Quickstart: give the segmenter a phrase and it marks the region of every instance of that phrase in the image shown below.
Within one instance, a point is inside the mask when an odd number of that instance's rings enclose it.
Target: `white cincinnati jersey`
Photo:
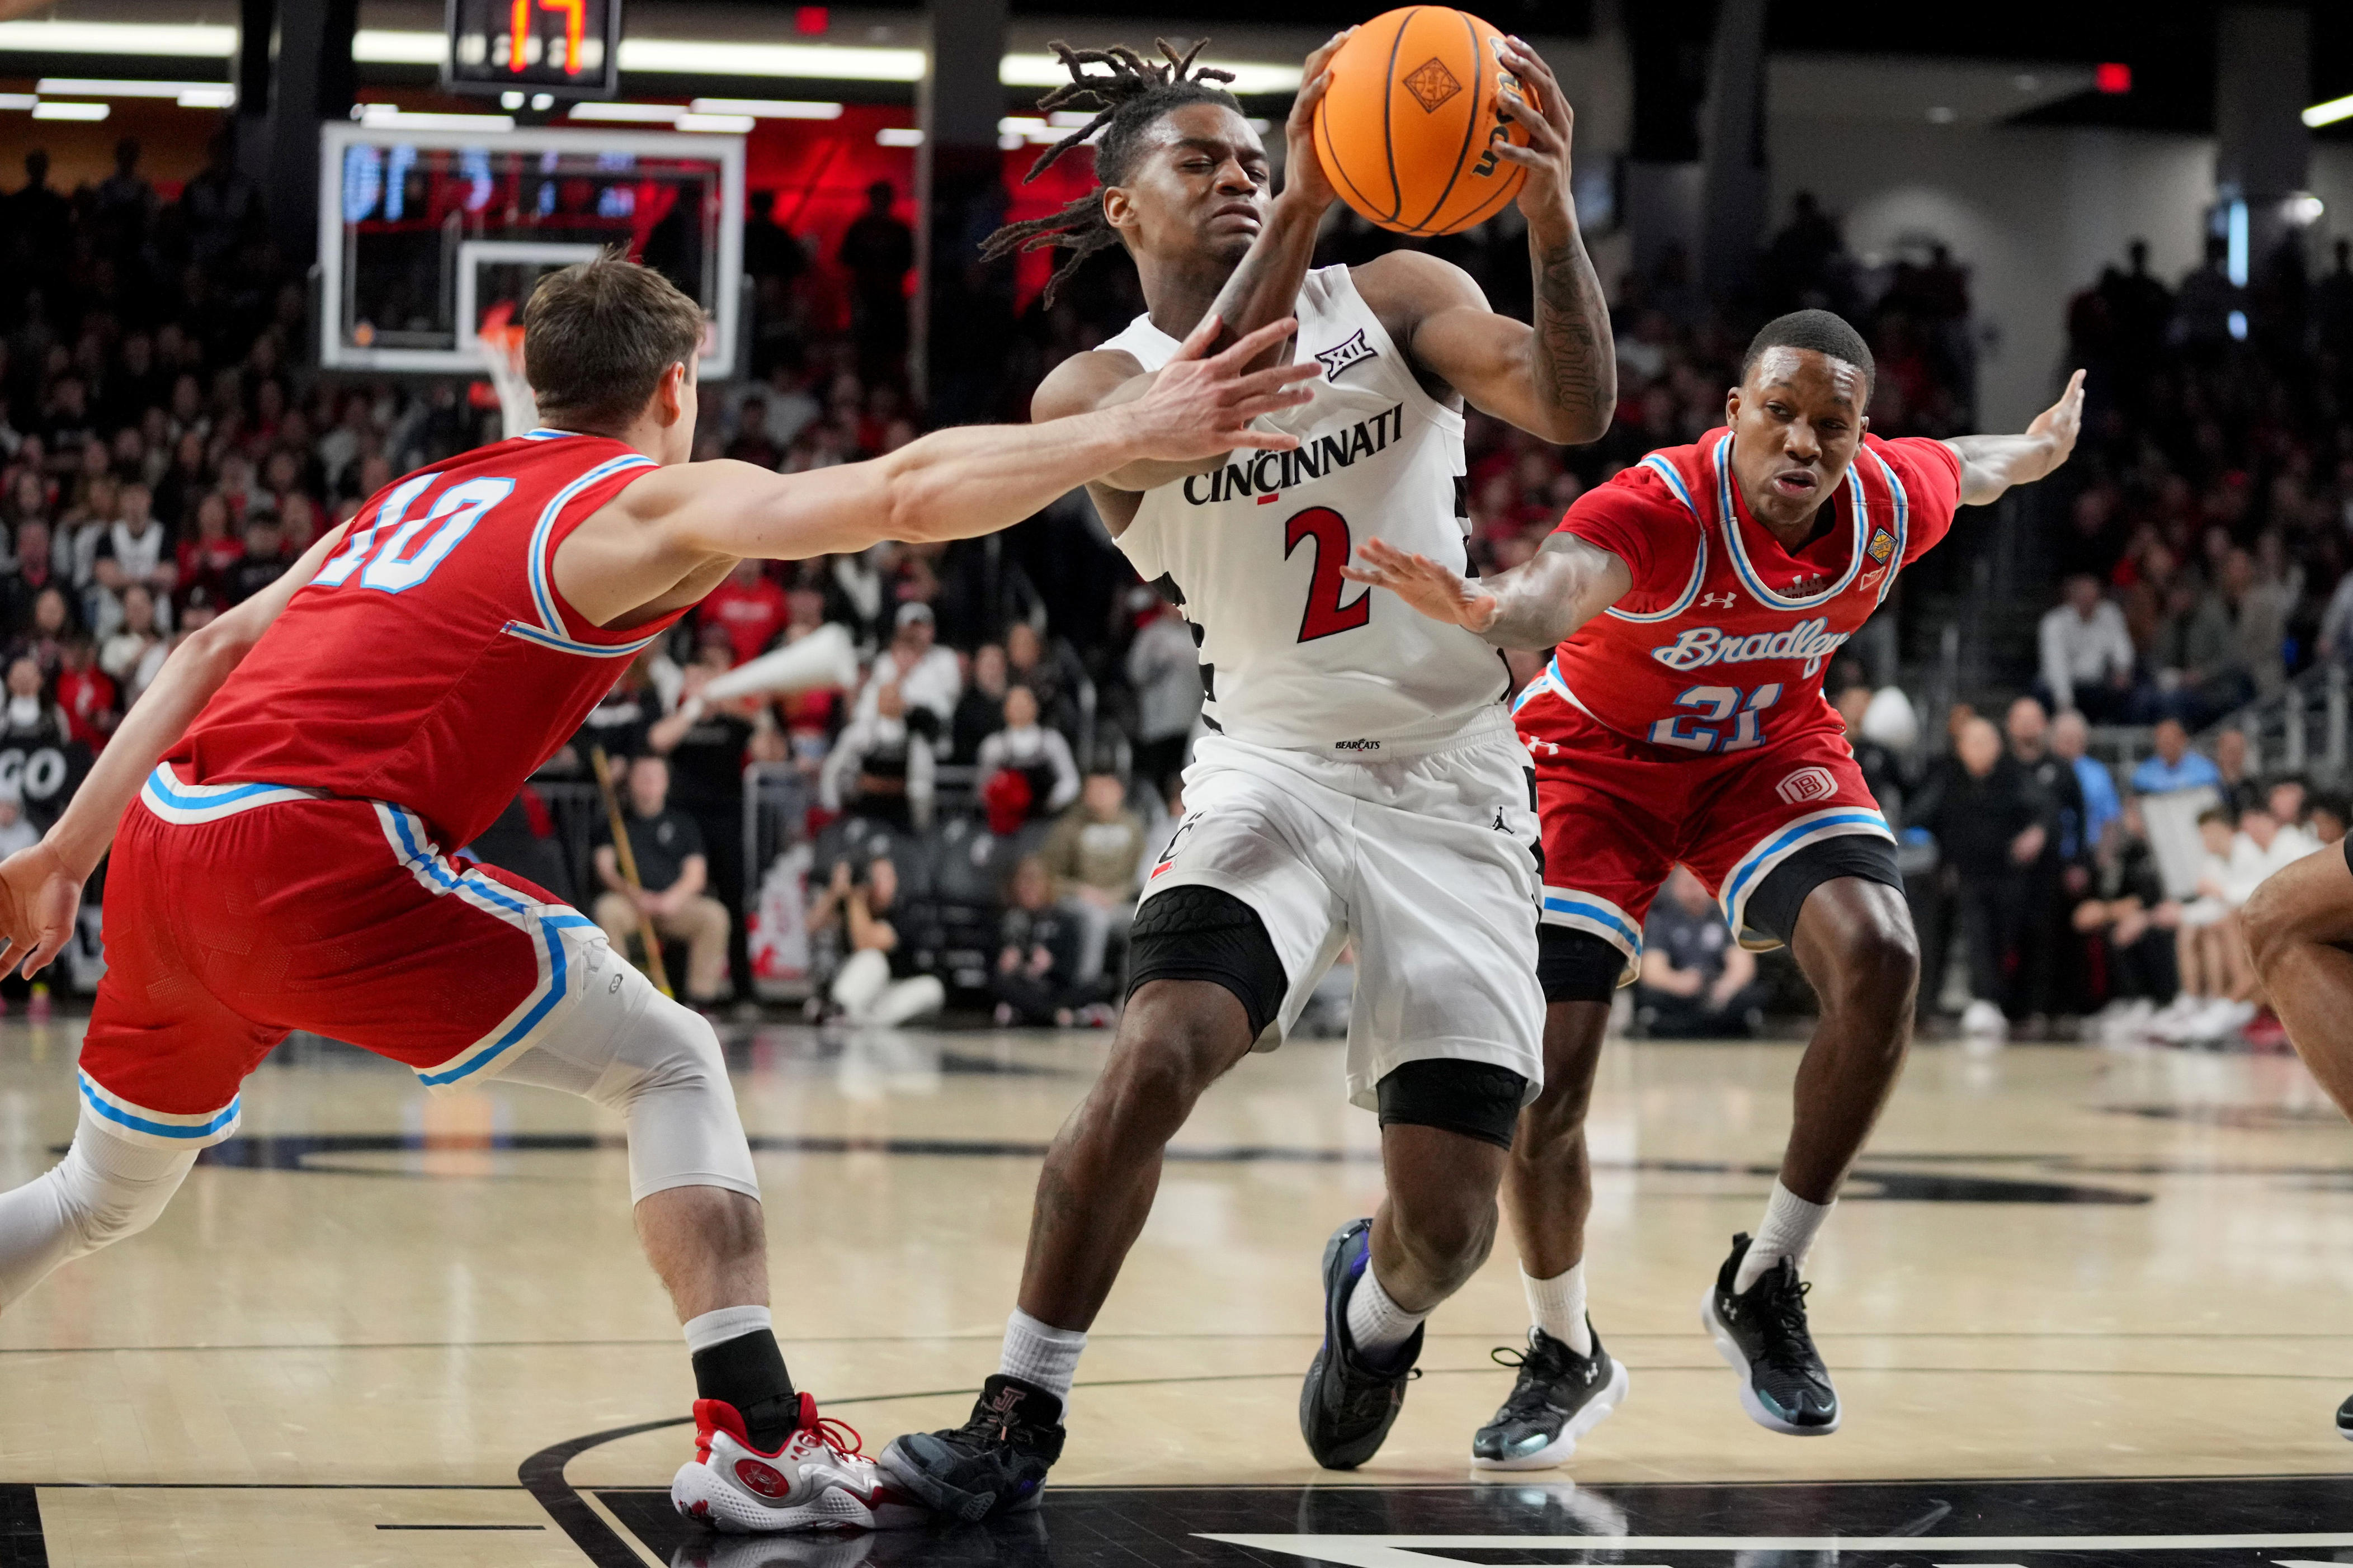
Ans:
[[[1146,492],[1118,543],[1145,580],[1165,579],[1199,640],[1208,721],[1223,733],[1260,745],[1377,754],[1382,742],[1425,740],[1454,732],[1504,696],[1508,674],[1496,650],[1471,632],[1422,616],[1393,595],[1347,581],[1339,569],[1370,536],[1467,572],[1462,416],[1429,397],[1342,266],[1310,271],[1296,302],[1299,352],[1323,362],[1310,403],[1258,422],[1301,437],[1294,452],[1237,451],[1224,466]],[[1179,345],[1144,316],[1102,347],[1129,353],[1148,373],[1166,363]]]

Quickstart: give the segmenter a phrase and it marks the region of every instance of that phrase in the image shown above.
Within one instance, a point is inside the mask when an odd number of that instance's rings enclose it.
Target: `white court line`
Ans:
[[[1928,1536],[1854,1537],[1736,1536],[1201,1534],[1201,1539],[1312,1559],[1346,1568],[1432,1568],[1432,1560],[1422,1552],[1447,1548],[1692,1552],[1804,1551],[1808,1552],[1916,1551],[1928,1546],[1975,1552],[2110,1551],[2158,1552],[2200,1549],[2353,1548],[2353,1532],[2175,1535]],[[1971,1564],[1968,1568],[1999,1568],[2002,1565]]]

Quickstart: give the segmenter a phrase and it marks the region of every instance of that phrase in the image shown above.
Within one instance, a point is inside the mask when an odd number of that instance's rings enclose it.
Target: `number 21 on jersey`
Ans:
[[[1676,698],[1675,706],[1694,711],[1653,722],[1647,738],[1651,742],[1705,752],[1725,752],[1754,748],[1765,742],[1761,712],[1776,704],[1784,691],[1781,683],[1773,683],[1748,691],[1728,687],[1693,687]],[[1704,726],[1722,724],[1728,720],[1735,722],[1730,732]]]
[[[390,492],[378,510],[376,521],[351,535],[344,546],[322,565],[312,584],[324,587],[340,586],[357,574],[360,586],[396,594],[423,584],[487,512],[515,488],[512,479],[476,478],[450,486],[417,519],[405,515],[438,476],[428,474],[411,479]]]

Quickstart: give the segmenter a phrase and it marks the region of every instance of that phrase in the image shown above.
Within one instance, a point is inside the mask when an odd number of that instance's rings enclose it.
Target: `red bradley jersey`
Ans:
[[[441,845],[462,847],[489,826],[535,769],[569,739],[628,661],[684,611],[616,632],[591,626],[557,594],[551,564],[557,546],[582,521],[657,464],[615,439],[540,431],[471,451],[406,477],[368,500],[346,541],[286,608],[199,716],[170,759],[188,784],[253,783],[291,786],[406,806],[423,818]]]
[[[1712,754],[1756,748],[1767,735],[1841,722],[1821,694],[1827,662],[1883,601],[1902,568],[1945,537],[1959,500],[1958,455],[1937,440],[1866,437],[1840,489],[1823,503],[1837,520],[1822,537],[1793,554],[1749,515],[1730,473],[1730,431],[1719,428],[1694,445],[1656,451],[1572,504],[1560,529],[1620,557],[1633,576],[1631,591],[1563,642],[1545,674],[1521,698],[1552,689],[1621,736],[1664,747]]]

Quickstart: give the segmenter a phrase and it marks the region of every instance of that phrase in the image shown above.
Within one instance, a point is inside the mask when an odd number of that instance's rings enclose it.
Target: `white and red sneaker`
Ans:
[[[693,1409],[697,1430],[697,1456],[676,1474],[670,1489],[673,1504],[682,1515],[727,1533],[776,1532],[830,1527],[891,1529],[920,1525],[926,1516],[918,1501],[890,1484],[862,1451],[862,1439],[845,1424],[819,1416],[812,1394],[800,1394],[798,1425],[776,1452],[764,1452],[752,1445],[740,1413],[725,1401],[696,1400]]]

